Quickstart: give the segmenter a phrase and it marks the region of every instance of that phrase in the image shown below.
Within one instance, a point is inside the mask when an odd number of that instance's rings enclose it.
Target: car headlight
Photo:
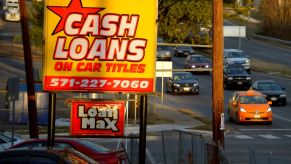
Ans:
[[[193,86],[195,87],[199,85],[198,83],[194,83]]]
[[[196,66],[194,65],[190,66],[193,68],[196,68]]]
[[[246,80],[251,80],[251,77],[247,77]]]
[[[180,84],[174,84],[175,87],[180,87]]]
[[[246,112],[246,110],[244,108],[240,107],[240,111],[242,112]]]
[[[178,50],[179,53],[182,53],[182,51]]]
[[[286,97],[286,94],[281,94],[280,97]]]
[[[209,68],[209,65],[206,65],[205,68]]]
[[[272,112],[271,107],[268,107],[267,111],[265,112],[271,112],[271,110]]]
[[[233,80],[233,77],[228,77],[228,80]]]
[[[248,60],[246,60],[246,63],[250,63],[250,61]]]

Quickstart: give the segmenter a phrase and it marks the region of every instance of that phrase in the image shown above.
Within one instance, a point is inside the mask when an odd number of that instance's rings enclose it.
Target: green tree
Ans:
[[[181,43],[185,42],[186,37],[188,42],[198,44],[205,42],[203,38],[209,42],[209,36],[201,33],[201,27],[207,28],[211,28],[212,8],[211,1],[209,0],[160,0],[158,8],[159,9],[158,16],[158,33],[159,37],[162,37],[166,41],[170,42]]]
[[[44,1],[39,2],[35,1],[32,1],[32,3],[31,7],[29,11],[30,31],[30,35],[31,43],[37,45],[37,46],[41,46],[42,44],[43,36],[43,32],[44,14]]]

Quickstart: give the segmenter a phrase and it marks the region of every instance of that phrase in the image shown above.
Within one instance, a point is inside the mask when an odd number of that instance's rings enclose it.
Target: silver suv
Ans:
[[[231,64],[240,64],[246,69],[249,74],[250,72],[250,57],[245,54],[242,50],[236,49],[224,49],[224,53],[223,60],[224,66],[227,66]]]

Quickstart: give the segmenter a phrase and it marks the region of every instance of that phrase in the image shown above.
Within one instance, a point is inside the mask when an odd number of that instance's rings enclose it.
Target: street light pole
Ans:
[[[213,142],[221,148],[224,149],[224,101],[223,78],[223,49],[224,45],[223,34],[223,0],[213,0],[212,6],[213,8],[213,34],[212,38],[213,42],[212,59],[213,58],[212,62],[213,66],[212,83],[212,103],[213,117],[212,115],[213,121]]]

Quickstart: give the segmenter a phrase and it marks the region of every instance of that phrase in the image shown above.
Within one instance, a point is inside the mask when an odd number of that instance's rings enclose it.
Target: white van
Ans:
[[[5,15],[5,20],[8,21],[20,21],[20,15],[19,4],[19,0],[6,0],[5,7],[4,5]]]

